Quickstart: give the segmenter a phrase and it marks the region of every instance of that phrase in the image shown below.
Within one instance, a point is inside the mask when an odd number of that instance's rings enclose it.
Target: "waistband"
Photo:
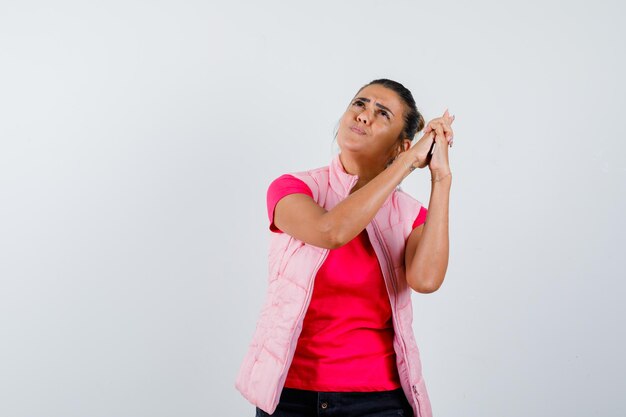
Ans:
[[[370,400],[399,398],[404,399],[406,398],[402,388],[398,388],[393,390],[377,391],[340,392],[320,391],[315,391],[284,387],[281,394],[281,400],[289,401],[296,400],[300,402],[311,403],[317,403],[320,397],[339,397],[350,400],[351,399],[357,400],[362,399]]]

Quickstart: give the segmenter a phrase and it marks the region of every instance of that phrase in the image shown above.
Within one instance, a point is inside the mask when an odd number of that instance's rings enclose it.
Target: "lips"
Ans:
[[[354,132],[360,135],[364,135],[367,133],[361,129],[355,126],[352,126],[350,129]]]

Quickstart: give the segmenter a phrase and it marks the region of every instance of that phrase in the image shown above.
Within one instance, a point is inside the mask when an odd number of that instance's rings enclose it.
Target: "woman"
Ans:
[[[382,416],[395,415],[430,417],[432,412],[422,373],[419,352],[412,330],[411,289],[424,294],[436,291],[443,283],[448,261],[448,210],[451,173],[448,158],[448,145],[452,146],[452,117],[447,112],[428,123],[419,141],[411,147],[412,137],[424,128],[424,121],[409,90],[393,80],[381,79],[370,82],[359,90],[341,118],[337,138],[340,151],[328,166],[280,176],[269,185],[267,200],[272,239],[270,244],[268,293],[250,347],[239,372],[236,387],[256,408],[256,416]],[[401,181],[415,169],[426,167],[430,168],[432,188],[428,212],[420,203],[399,188]]]

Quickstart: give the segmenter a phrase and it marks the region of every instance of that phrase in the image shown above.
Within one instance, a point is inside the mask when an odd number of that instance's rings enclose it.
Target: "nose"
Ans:
[[[367,125],[368,125],[369,119],[369,117],[367,113],[367,110],[363,110],[357,117],[357,120],[366,124]]]

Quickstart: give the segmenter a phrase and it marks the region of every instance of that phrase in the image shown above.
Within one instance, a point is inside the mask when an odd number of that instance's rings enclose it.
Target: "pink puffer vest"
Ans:
[[[330,250],[307,244],[284,233],[272,233],[269,252],[269,279],[267,297],[259,317],[252,341],[239,371],[235,386],[248,401],[271,415],[276,409],[301,331],[304,317],[310,301],[315,276]],[[411,298],[412,291],[405,280],[404,256],[405,244],[421,206],[420,202],[398,188],[392,192],[366,229],[372,245],[380,263],[391,305],[395,333],[393,345],[396,353],[397,366],[403,390],[413,409],[415,417],[432,417],[431,405],[423,377],[419,350],[412,329],[413,316]],[[345,198],[358,180],[358,176],[346,173],[337,153],[329,166],[291,174],[305,182],[310,188],[316,202],[328,211]]]

